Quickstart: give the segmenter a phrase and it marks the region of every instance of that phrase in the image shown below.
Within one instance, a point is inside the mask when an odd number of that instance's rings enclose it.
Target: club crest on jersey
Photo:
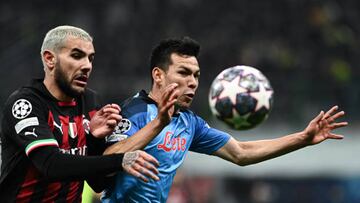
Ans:
[[[115,128],[113,135],[114,134],[121,134],[125,133],[130,130],[131,126],[131,124],[130,120],[129,120],[125,118],[123,118],[118,124]]]
[[[15,118],[20,119],[26,118],[31,112],[32,110],[32,106],[30,102],[28,100],[24,99],[18,99],[13,105],[12,109],[12,113]]]
[[[86,116],[84,115],[83,114],[83,119],[82,124],[86,134],[89,134],[90,132],[90,121],[84,117]]]
[[[75,138],[77,137],[78,133],[76,123],[72,122],[70,122],[69,125],[69,129],[68,129],[70,137],[74,139]]]

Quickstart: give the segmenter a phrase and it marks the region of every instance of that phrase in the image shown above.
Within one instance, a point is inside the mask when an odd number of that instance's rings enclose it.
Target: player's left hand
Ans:
[[[108,135],[112,133],[119,122],[120,122],[122,118],[123,117],[119,114],[121,110],[120,107],[116,104],[108,104],[95,113],[90,122],[90,131],[93,136],[97,138],[103,138]]]
[[[144,181],[145,182],[149,182],[149,178],[159,181],[160,180],[158,176],[159,172],[156,168],[160,165],[159,163],[154,157],[144,151],[138,150],[131,152],[126,152],[123,159],[122,166],[124,170],[125,171],[130,174]]]
[[[336,134],[332,133],[332,130],[349,125],[348,124],[347,122],[336,122],[337,119],[342,117],[346,114],[344,113],[346,112],[342,111],[337,112],[338,108],[338,106],[333,106],[332,108],[325,113],[322,110],[319,115],[312,120],[308,125],[304,131],[305,140],[307,145],[312,145],[320,143],[325,140],[328,139],[343,139],[343,135]]]

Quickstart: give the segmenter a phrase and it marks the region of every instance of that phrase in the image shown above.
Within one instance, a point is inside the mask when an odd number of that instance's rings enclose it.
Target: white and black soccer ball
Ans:
[[[244,130],[253,128],[263,122],[268,116],[273,106],[273,90],[268,79],[257,69],[249,66],[240,65],[225,69],[215,78],[210,88],[209,97],[209,102],[212,113],[219,119],[227,124],[232,128],[238,130]]]

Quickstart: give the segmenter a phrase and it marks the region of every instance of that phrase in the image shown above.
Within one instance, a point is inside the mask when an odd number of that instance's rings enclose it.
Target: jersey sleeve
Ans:
[[[122,119],[116,127],[112,134],[110,136],[106,137],[106,141],[107,145],[110,145],[116,142],[126,139],[134,134],[138,131],[145,125],[146,121],[145,112],[144,112],[132,115],[126,114],[126,113],[122,115],[123,117]]]
[[[198,116],[195,116],[195,123],[194,121],[195,129],[195,133],[194,138],[191,144],[190,149],[192,151],[207,154],[211,154],[216,151],[227,143],[231,136],[227,133],[210,127],[203,119]]]
[[[5,135],[8,136],[8,139],[13,140],[18,146],[24,150],[27,156],[35,149],[39,147],[46,146],[59,146],[48,124],[48,116],[49,112],[47,109],[46,104],[42,103],[40,99],[35,96],[31,94],[27,95],[22,94],[18,94],[10,98],[7,102],[4,109],[4,117],[2,125],[3,130]]]

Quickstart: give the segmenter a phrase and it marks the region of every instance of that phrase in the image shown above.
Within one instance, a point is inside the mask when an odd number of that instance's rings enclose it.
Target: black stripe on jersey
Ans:
[[[43,199],[44,196],[46,191],[41,188],[46,188],[48,184],[48,182],[46,181],[41,181],[35,185],[33,191],[33,195],[31,196],[30,203],[35,203],[39,201],[39,199]]]

